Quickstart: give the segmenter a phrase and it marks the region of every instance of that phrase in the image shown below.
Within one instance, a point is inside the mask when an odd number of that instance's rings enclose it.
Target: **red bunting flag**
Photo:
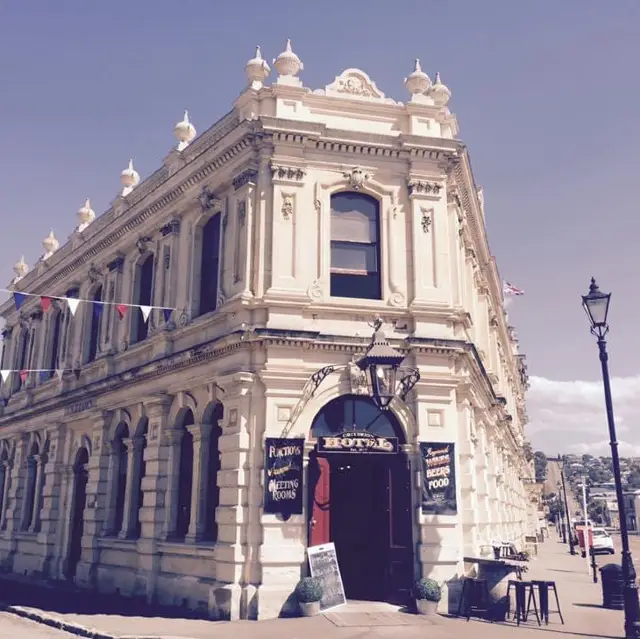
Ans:
[[[26,380],[28,375],[28,372],[24,370],[21,370],[20,373],[20,378],[23,384]]]
[[[41,305],[42,309],[46,312],[50,310],[52,305],[52,299],[49,297],[45,296],[41,296]]]
[[[128,309],[127,305],[122,304],[118,304],[117,303],[116,308],[120,316],[120,320],[124,318]]]

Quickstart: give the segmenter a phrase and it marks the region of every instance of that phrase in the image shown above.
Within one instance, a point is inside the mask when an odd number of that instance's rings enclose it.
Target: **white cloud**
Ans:
[[[556,381],[534,376],[530,378],[530,389],[527,395],[527,410],[530,421],[526,428],[528,436],[535,450],[541,450],[550,455],[564,453],[610,455],[609,437],[604,400],[603,382],[573,381]],[[640,456],[640,431],[637,427],[640,422],[640,376],[623,378],[612,378],[611,383],[615,421],[621,456]]]

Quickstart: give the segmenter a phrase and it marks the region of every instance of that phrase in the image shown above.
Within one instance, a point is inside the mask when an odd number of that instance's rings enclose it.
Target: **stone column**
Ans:
[[[144,402],[145,413],[148,419],[146,445],[144,451],[145,475],[142,479],[143,504],[140,510],[141,535],[137,545],[138,557],[138,578],[141,584],[141,594],[150,603],[155,602],[157,577],[160,569],[160,556],[158,552],[158,542],[165,533],[165,515],[166,511],[165,492],[167,488],[167,447],[162,445],[165,440],[164,434],[167,430],[169,413],[172,397],[167,395],[159,395]]]
[[[123,520],[119,538],[124,539],[134,537],[136,530],[137,520],[136,516],[139,508],[139,494],[141,457],[144,441],[143,437],[136,437],[123,441],[127,448],[127,470]]]
[[[34,460],[36,464],[35,484],[33,504],[32,505],[31,522],[29,528],[29,532],[39,532],[40,528],[40,521],[42,493],[44,474],[44,468],[47,461],[47,457],[46,453],[34,456]]]
[[[110,441],[106,445],[108,449],[107,476],[107,486],[105,500],[105,510],[104,523],[102,532],[103,536],[112,536],[118,533],[115,529],[116,517],[117,485],[119,478],[119,466],[120,462],[117,442]]]
[[[27,450],[28,438],[26,435],[22,435],[17,442],[11,468],[9,488],[6,495],[7,505],[5,509],[5,519],[3,525],[5,532],[5,557],[3,561],[3,567],[11,572],[13,565],[13,558],[17,549],[17,545],[15,533],[20,523],[20,511],[19,507],[20,499],[24,493],[24,481],[23,465]]]
[[[170,429],[164,432],[166,442],[168,445],[168,453],[166,477],[167,482],[165,495],[164,532],[164,537],[169,538],[175,534],[176,530],[178,502],[178,498],[181,454],[181,444],[185,431],[182,429]]]
[[[60,424],[46,430],[49,447],[44,472],[42,491],[42,508],[40,514],[40,526],[38,540],[43,546],[43,558],[41,572],[44,578],[56,577],[56,565],[60,565],[63,558],[60,556],[59,543],[64,526],[62,519],[64,515],[62,492],[62,480],[64,473],[64,448],[66,437],[66,425]]]
[[[8,508],[9,493],[11,484],[12,465],[10,460],[5,460],[2,462],[3,486],[2,503],[0,509],[0,530],[4,530],[6,526],[6,516]]]
[[[193,438],[193,464],[192,487],[189,530],[185,541],[193,543],[202,539],[205,532],[206,520],[207,490],[209,442],[213,425],[205,424],[197,424],[186,427]]]
[[[106,516],[106,496],[108,469],[109,463],[105,441],[108,431],[111,414],[105,411],[93,415],[94,425],[92,432],[92,450],[88,465],[88,480],[82,544],[82,557],[77,567],[76,578],[77,583],[93,588],[97,587],[97,568],[99,561],[100,550],[98,544],[98,538],[102,530]]]

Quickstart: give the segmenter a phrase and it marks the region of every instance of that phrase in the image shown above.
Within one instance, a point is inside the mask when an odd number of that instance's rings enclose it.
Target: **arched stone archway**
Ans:
[[[308,502],[309,546],[334,542],[347,598],[407,603],[414,572],[413,510],[410,464],[404,448],[407,443],[405,431],[396,415],[391,410],[380,410],[369,397],[356,395],[342,395],[325,404],[314,417],[309,431],[315,447],[309,458],[308,476],[309,494]]]

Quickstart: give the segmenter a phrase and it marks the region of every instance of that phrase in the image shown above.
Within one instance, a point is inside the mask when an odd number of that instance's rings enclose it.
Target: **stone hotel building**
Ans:
[[[310,90],[299,77],[304,65],[288,44],[271,68],[258,52],[246,65],[247,84],[228,114],[199,136],[187,115],[174,128],[179,142],[155,173],[141,181],[132,161],[121,175],[123,188],[108,210],[96,217],[88,200],[79,211],[79,226],[61,247],[52,232],[43,242],[45,253],[30,270],[22,258],[14,267],[13,294],[0,308],[4,320],[0,414],[0,569],[47,580],[73,579],[79,586],[198,610],[214,618],[269,618],[288,612],[294,586],[307,569],[306,547],[334,541],[348,598],[396,601],[421,574],[451,585],[464,571],[464,556],[476,556],[493,540],[522,542],[527,530],[531,468],[523,454],[527,378],[522,356],[504,310],[501,280],[487,241],[482,191],[474,182],[468,150],[458,138],[458,124],[448,107],[450,92],[437,75],[433,82],[417,63],[406,80],[407,102],[388,98],[364,71],[347,68],[323,89]],[[265,437],[304,437],[302,513],[285,516],[264,512]],[[358,362],[370,344],[375,322],[377,347],[395,352],[412,373],[400,379],[385,409],[373,400]],[[425,512],[422,447],[424,442],[453,444],[451,510]],[[324,454],[317,444],[321,437],[357,431],[394,439],[397,446],[390,455]]]

